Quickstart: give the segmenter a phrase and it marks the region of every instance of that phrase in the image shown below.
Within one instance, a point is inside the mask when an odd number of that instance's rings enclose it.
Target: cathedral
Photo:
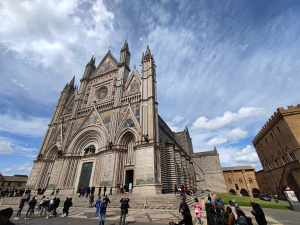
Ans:
[[[75,84],[75,77],[66,85],[62,91],[35,161],[27,183],[27,187],[35,190],[39,188],[53,189],[58,188],[65,193],[76,193],[80,187],[93,186],[97,188],[101,186],[112,187],[116,191],[118,186],[127,184],[134,193],[158,194],[162,193],[173,192],[175,186],[185,185],[189,188],[196,187],[203,190],[207,189],[226,193],[226,187],[221,167],[218,153],[216,148],[210,152],[193,153],[192,141],[187,126],[182,132],[174,133],[158,114],[158,107],[156,81],[156,66],[154,58],[148,46],[141,60],[141,74],[136,68],[130,69],[130,52],[126,41],[120,52],[120,62],[115,58],[109,50],[96,68],[94,56],[87,64],[79,88]]]

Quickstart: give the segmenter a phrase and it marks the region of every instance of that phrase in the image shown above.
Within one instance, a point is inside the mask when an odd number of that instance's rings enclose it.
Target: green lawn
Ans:
[[[253,198],[247,197],[238,196],[234,195],[224,194],[218,193],[219,197],[221,198],[224,203],[224,205],[228,205],[229,204],[229,200],[235,199],[237,202],[239,206],[247,206],[251,207],[250,202],[251,198],[252,200]],[[282,209],[290,210],[290,208],[289,204],[287,204],[277,203],[273,201],[269,202],[270,201],[264,201],[257,198],[254,198],[254,200],[257,203],[263,208],[267,208]]]

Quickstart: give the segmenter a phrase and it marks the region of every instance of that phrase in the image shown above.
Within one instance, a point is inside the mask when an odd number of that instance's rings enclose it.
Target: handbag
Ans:
[[[198,214],[198,209],[195,209],[195,213]]]

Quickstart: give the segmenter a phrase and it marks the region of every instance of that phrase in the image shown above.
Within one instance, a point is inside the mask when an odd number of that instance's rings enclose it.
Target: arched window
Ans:
[[[134,163],[133,159],[134,157],[134,143],[135,143],[133,139],[132,139],[128,142],[127,147],[127,151],[128,149],[127,153],[126,164],[129,165],[133,165]]]
[[[232,182],[230,178],[228,180],[229,185],[230,184],[232,184]]]

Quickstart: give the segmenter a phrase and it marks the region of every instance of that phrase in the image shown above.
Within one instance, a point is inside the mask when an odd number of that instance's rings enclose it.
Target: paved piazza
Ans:
[[[94,217],[95,209],[88,208],[74,207],[70,207],[69,217],[61,217],[62,208],[60,206],[58,209],[59,216],[46,219],[43,215],[41,218],[36,210],[35,213],[36,215],[31,216],[31,220],[24,220],[27,211],[27,207],[22,211],[21,218],[18,220],[11,219],[12,222],[19,225],[24,224],[52,224],[65,225],[69,224],[76,225],[82,224],[87,225],[98,224],[98,219]],[[146,225],[151,224],[153,225],[168,224],[168,222],[172,220],[176,222],[181,219],[181,215],[177,211],[171,210],[172,211],[164,210],[157,210],[129,209],[129,213],[126,218],[126,224]],[[300,223],[300,212],[289,211],[287,210],[267,209],[263,209],[265,213],[268,224],[299,225]],[[105,223],[105,225],[118,225],[119,221],[119,217],[120,209],[114,208],[108,208]],[[247,216],[250,216],[253,220],[256,225],[254,217],[250,214],[251,208],[249,207],[242,207]],[[204,224],[206,225],[206,214],[204,211],[202,219],[205,223]],[[12,218],[15,217],[18,208],[14,205],[14,213]],[[193,220],[195,225],[199,225],[196,218],[193,214]],[[0,206],[1,209],[6,208],[6,206]]]

